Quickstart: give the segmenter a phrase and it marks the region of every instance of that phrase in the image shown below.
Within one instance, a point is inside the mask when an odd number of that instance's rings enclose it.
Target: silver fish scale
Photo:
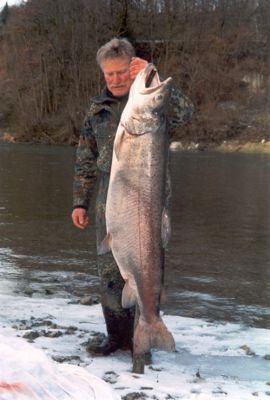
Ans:
[[[143,162],[140,168],[133,169],[131,164],[131,170],[126,166],[116,181],[110,194],[113,200],[110,207],[107,202],[107,210],[108,230],[112,233],[113,247],[113,253],[124,279],[132,279],[132,284],[136,288],[143,315],[148,314],[148,309],[142,305],[146,302],[152,304],[145,298],[151,296],[157,297],[152,302],[155,306],[155,311],[151,308],[150,312],[156,316],[161,288],[161,276],[162,272],[161,257],[161,216],[164,199],[164,190],[160,190],[164,186],[165,176],[158,179],[156,169],[152,169],[152,176],[157,182],[153,185],[149,185],[150,169],[146,169]],[[133,151],[134,157],[131,163],[137,158]],[[138,140],[137,136],[133,140]],[[122,185],[124,181],[127,185]],[[148,171],[149,175],[145,172]]]

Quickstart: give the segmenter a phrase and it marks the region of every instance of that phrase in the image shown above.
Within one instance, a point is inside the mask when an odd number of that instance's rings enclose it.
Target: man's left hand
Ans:
[[[133,57],[131,60],[130,65],[130,69],[129,67],[130,73],[130,78],[134,81],[137,75],[141,70],[145,68],[148,63],[147,61],[141,58],[137,57]]]

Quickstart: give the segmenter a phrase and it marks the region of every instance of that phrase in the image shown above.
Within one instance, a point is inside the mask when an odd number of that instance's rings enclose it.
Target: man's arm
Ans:
[[[173,87],[172,90],[170,101],[167,114],[168,118],[169,127],[169,131],[173,130],[177,128],[181,127],[191,120],[194,111],[194,107],[191,101],[184,95],[180,89]]]
[[[84,125],[80,137],[76,153],[75,169],[73,185],[73,209],[72,218],[74,225],[79,228],[83,229],[88,225],[87,211],[97,177],[97,173],[96,160],[98,156],[97,144],[94,136],[92,132],[91,119],[88,115],[84,121]]]

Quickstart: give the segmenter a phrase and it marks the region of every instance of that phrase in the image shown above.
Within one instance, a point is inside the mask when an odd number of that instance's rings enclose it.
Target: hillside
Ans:
[[[128,37],[134,45],[138,55],[156,64],[162,76],[173,76],[175,84],[194,102],[195,113],[192,122],[173,133],[173,140],[181,141],[184,146],[194,145],[202,149],[233,141],[240,143],[269,141],[270,75],[270,31],[268,22],[270,17],[270,4],[267,0],[206,1],[200,2],[193,0],[187,2],[167,0],[162,2],[155,0],[147,2],[140,0],[101,0],[97,2],[93,0],[29,0],[21,5],[3,9],[0,14],[0,131],[9,133],[4,139],[22,142],[57,144],[76,144],[90,97],[100,92],[103,85],[102,75],[96,66],[95,55],[98,47],[114,36]]]

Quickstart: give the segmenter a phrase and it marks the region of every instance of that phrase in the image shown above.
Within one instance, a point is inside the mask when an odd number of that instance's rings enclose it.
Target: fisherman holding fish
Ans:
[[[147,61],[135,56],[134,49],[129,40],[114,38],[99,49],[97,53],[97,62],[103,73],[106,85],[100,95],[92,98],[80,137],[76,157],[73,191],[74,196],[72,218],[74,225],[81,229],[85,229],[89,222],[87,210],[93,206],[90,202],[97,179],[99,183],[95,206],[96,230],[97,249],[100,249],[101,244],[107,233],[106,226],[105,209],[110,177],[114,140],[122,113],[127,103],[131,86],[139,72],[145,69],[149,65]],[[100,280],[101,303],[108,334],[106,338],[100,342],[93,341],[88,345],[87,350],[91,355],[105,356],[119,349],[133,351],[134,307],[123,309],[121,299],[125,282],[121,275],[117,264],[112,253],[98,254],[97,261]],[[169,130],[183,126],[192,116],[193,108],[188,99],[178,89],[172,88],[167,114]]]

